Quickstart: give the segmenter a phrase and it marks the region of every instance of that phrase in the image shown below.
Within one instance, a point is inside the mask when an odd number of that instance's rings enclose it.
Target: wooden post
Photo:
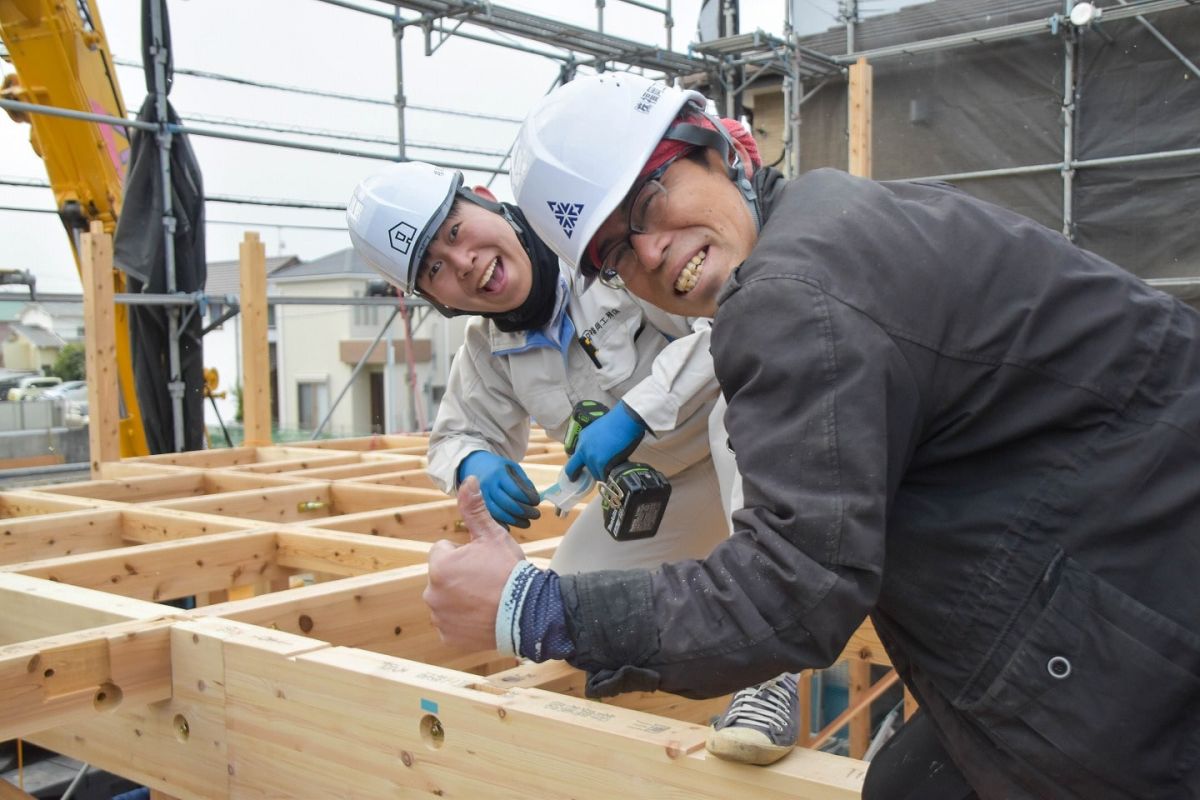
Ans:
[[[864,659],[852,659],[849,663],[849,707],[857,707],[871,687],[871,663]],[[871,730],[870,709],[851,718],[849,725],[849,752],[852,758],[862,758],[869,745]]]
[[[848,106],[848,126],[849,136],[848,159],[848,170],[850,174],[863,177],[872,177],[872,67],[863,56],[857,62],[849,67]]]
[[[85,354],[89,407],[89,446],[92,477],[99,477],[100,465],[106,462],[119,461],[121,456],[119,392],[117,368],[113,275],[113,249],[111,236],[104,232],[103,223],[93,220],[89,231],[81,236],[81,263],[84,292],[84,320],[86,336]]]
[[[917,701],[910,691],[906,688],[904,692],[903,713],[904,720],[907,721],[915,714],[919,706]]]
[[[242,369],[242,390],[244,445],[257,447],[271,445],[270,381],[265,255],[265,247],[256,232],[247,232],[240,246]]]
[[[798,735],[797,744],[802,747],[808,747],[812,737],[812,684],[813,670],[804,670],[797,675],[797,682],[799,706],[800,728]]]

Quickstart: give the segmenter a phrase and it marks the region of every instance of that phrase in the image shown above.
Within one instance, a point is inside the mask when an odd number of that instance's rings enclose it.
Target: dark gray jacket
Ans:
[[[746,507],[734,516],[738,533],[704,560],[667,565],[654,572],[606,572],[563,577],[563,593],[577,650],[573,663],[589,670],[592,694],[659,688],[699,697],[730,691],[784,671],[828,665],[869,613],[906,683],[926,708],[959,766],[985,798],[1200,798],[1200,315],[1114,266],[1027,219],[939,184],[873,182],[822,169],[789,183],[772,174],[759,175],[766,221],[754,251],[725,286],[712,335],[713,362],[729,406],[726,423],[743,477]]]

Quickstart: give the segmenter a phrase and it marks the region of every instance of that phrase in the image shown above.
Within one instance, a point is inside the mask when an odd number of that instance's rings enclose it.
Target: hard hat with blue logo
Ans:
[[[630,73],[607,72],[596,75],[581,77],[556,89],[540,101],[526,118],[517,136],[510,177],[517,204],[538,236],[562,259],[578,268],[589,241],[606,218],[620,204],[644,164],[686,103],[695,102],[702,110],[707,102],[703,95]]]

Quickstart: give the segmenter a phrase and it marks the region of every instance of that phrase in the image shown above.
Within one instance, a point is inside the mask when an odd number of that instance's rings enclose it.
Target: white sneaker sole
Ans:
[[[710,727],[706,740],[706,748],[708,752],[722,759],[736,762],[763,766],[775,763],[793,750],[795,745],[775,745],[762,733],[753,729],[736,727],[717,730]]]

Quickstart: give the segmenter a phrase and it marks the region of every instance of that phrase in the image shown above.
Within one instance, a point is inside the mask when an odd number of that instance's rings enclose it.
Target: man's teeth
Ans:
[[[674,289],[680,293],[686,293],[691,291],[697,284],[702,271],[704,262],[707,254],[707,250],[702,250],[687,264],[681,272],[674,285]]]
[[[500,258],[497,255],[489,264],[477,285],[477,290],[482,290],[492,278],[495,269]]]

